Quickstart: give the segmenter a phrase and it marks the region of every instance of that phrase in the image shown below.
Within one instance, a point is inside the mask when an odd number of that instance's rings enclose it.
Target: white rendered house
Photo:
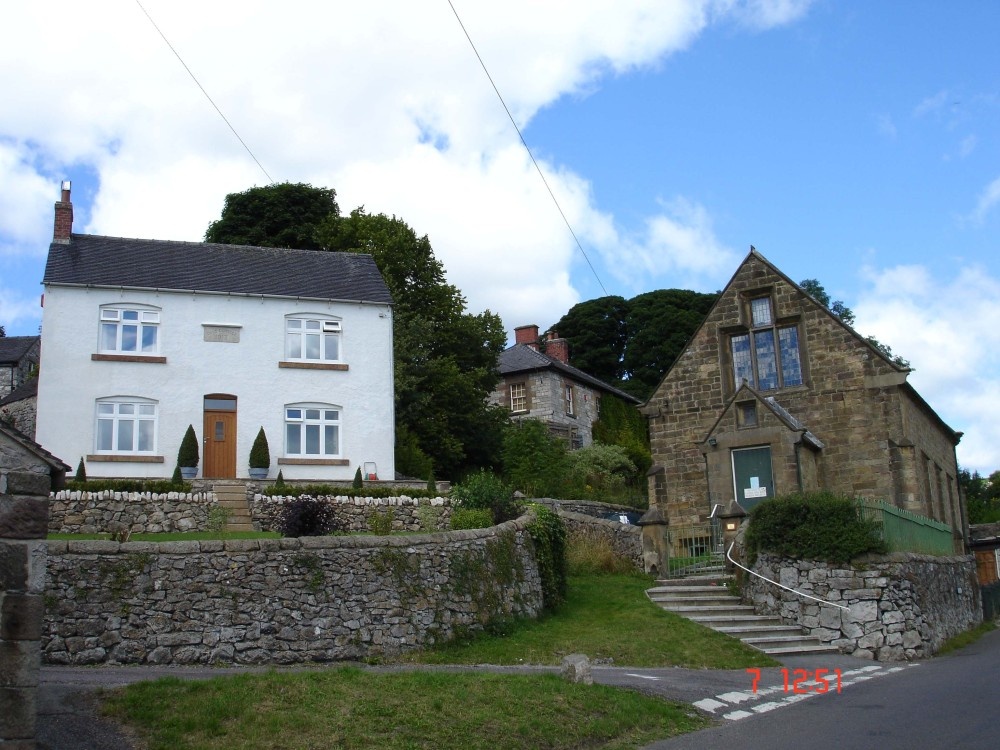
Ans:
[[[36,440],[73,465],[83,457],[90,477],[171,477],[186,426],[193,424],[201,446],[200,478],[247,478],[250,446],[262,426],[269,441],[272,479],[280,469],[286,479],[351,480],[357,469],[385,480],[394,478],[394,425],[391,297],[371,255],[134,239],[73,234],[69,183],[63,183],[62,199],[55,205],[55,229],[44,276],[43,327]]]

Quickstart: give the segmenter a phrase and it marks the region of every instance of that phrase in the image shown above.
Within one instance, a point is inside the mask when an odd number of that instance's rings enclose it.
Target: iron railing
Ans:
[[[862,498],[858,500],[858,507],[861,518],[873,521],[877,527],[890,552],[914,552],[935,555],[954,555],[954,541],[951,526],[900,508],[880,499]]]
[[[724,552],[722,535],[719,520],[714,517],[702,523],[682,526],[668,526],[665,531],[666,569],[666,577],[673,578],[696,574],[707,569],[721,565]]]

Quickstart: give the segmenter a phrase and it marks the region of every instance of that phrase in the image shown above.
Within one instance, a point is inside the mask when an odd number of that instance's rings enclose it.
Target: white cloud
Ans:
[[[915,108],[913,113],[914,117],[919,118],[940,110],[945,107],[950,95],[947,90],[941,90],[935,94],[922,100]]]
[[[979,196],[975,208],[967,218],[968,220],[978,224],[982,224],[990,213],[1000,202],[1000,176],[986,186]]]
[[[857,317],[856,328],[865,335],[872,335],[910,361],[914,369],[908,380],[932,407],[952,428],[966,433],[957,449],[961,466],[987,473],[1000,467],[1000,386],[995,376],[1000,369],[1000,307],[995,303],[1000,296],[1000,279],[991,276],[983,267],[959,268],[952,279],[936,276],[923,266],[898,266],[886,269],[863,268],[867,284],[860,301],[853,307]]]
[[[895,140],[897,138],[898,132],[897,128],[891,116],[889,115],[883,114],[876,117],[877,126],[880,133],[891,140]]]
[[[143,4],[182,59],[273,178],[335,188],[346,211],[362,203],[372,210],[398,214],[430,238],[452,281],[464,291],[473,312],[489,307],[503,316],[507,326],[555,320],[579,299],[570,279],[582,259],[517,138],[450,8],[444,3],[212,2],[144,0]],[[221,209],[225,195],[267,181],[136,4],[90,4],[55,0],[49,4],[18,3],[6,8],[0,35],[0,68],[19,72],[2,80],[4,115],[0,128],[0,217],[6,230],[0,253],[11,254],[13,244],[45,249],[59,180],[85,168],[100,181],[89,215],[78,212],[76,230],[113,235],[198,240]],[[566,95],[586,94],[605,77],[660,63],[663,58],[692,44],[710,24],[732,20],[759,30],[801,17],[810,3],[787,0],[586,1],[480,3],[456,0],[455,7],[521,128],[541,109]],[[601,257],[633,259],[643,267],[696,277],[715,272],[726,252],[713,237],[707,209],[679,200],[650,220],[646,237],[622,237],[595,203],[586,180],[557,164],[542,163],[551,186],[584,242],[595,244]]]
[[[37,331],[37,325],[34,321],[39,317],[39,296],[30,297],[22,291],[0,286],[0,325],[3,325],[8,336],[19,335],[35,335]]]

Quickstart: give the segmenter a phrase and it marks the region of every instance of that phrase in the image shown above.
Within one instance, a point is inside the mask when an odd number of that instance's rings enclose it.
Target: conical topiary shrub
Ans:
[[[251,448],[249,459],[250,477],[256,479],[262,479],[266,477],[270,467],[270,454],[267,439],[263,427],[261,427],[255,439]]]
[[[177,464],[184,479],[193,479],[196,475],[199,462],[199,452],[198,441],[192,425],[189,425],[185,433],[178,451]]]

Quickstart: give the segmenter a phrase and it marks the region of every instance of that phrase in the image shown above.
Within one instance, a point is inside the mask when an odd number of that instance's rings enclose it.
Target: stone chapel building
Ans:
[[[960,496],[955,448],[963,434],[949,427],[907,381],[909,370],[895,364],[752,248],[707,317],[642,409],[648,420],[654,464],[649,474],[650,503],[658,507],[672,527],[707,520],[715,505],[736,501],[746,510],[774,495],[821,490],[880,499],[950,525],[959,551],[968,537],[967,516]]]

